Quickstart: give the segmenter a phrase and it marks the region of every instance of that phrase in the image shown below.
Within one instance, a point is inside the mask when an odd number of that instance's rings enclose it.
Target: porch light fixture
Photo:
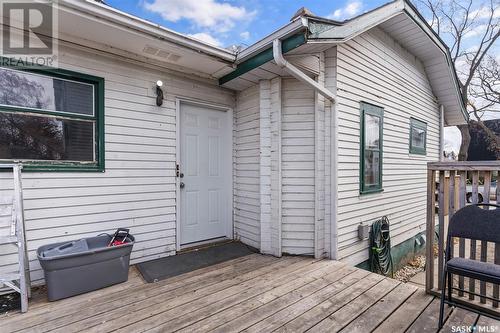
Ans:
[[[164,97],[163,92],[161,88],[163,84],[164,83],[160,80],[159,79],[156,83],[156,94],[157,96],[156,101],[156,105],[158,106],[162,106]]]

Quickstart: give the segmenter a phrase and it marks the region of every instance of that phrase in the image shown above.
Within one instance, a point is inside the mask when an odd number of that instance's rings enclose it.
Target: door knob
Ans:
[[[182,178],[184,177],[184,174],[182,173],[180,173],[179,177]]]
[[[185,185],[182,181],[180,184],[180,187],[181,189],[185,187]]]

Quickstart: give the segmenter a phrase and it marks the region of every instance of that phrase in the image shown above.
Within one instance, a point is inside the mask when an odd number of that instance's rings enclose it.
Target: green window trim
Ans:
[[[104,78],[73,71],[56,68],[50,68],[33,65],[29,67],[10,65],[10,61],[5,61],[6,57],[0,57],[0,68],[5,68],[25,72],[90,84],[94,86],[94,115],[74,114],[66,112],[54,111],[48,111],[23,107],[13,107],[1,105],[0,112],[3,112],[16,113],[14,112],[54,116],[65,119],[74,119],[95,121],[96,125],[95,136],[96,162],[81,162],[69,161],[47,160],[36,160],[0,159],[0,163],[23,163],[23,171],[72,172],[105,172],[105,142],[104,137],[105,133],[104,114],[104,99],[105,83]]]
[[[411,154],[426,155],[427,133],[427,123],[414,118],[410,118],[409,140],[409,153]],[[421,147],[417,147],[413,145],[412,134],[414,129],[418,129],[424,131],[424,144],[423,148]]]
[[[383,191],[382,175],[383,167],[383,127],[384,109],[375,105],[364,102],[360,102],[360,107],[360,194],[378,193]],[[366,115],[374,116],[380,118],[379,127],[379,136],[378,147],[376,149],[365,147],[366,131],[365,133],[366,125]],[[375,184],[366,184],[365,179],[365,170],[366,166],[365,159],[367,151],[379,152],[378,174],[377,183]]]

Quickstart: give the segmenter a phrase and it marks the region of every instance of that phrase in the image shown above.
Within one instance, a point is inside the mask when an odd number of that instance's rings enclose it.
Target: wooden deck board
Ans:
[[[325,283],[319,282],[310,284],[286,295],[274,301],[252,310],[237,318],[232,318],[232,320],[217,327],[213,332],[219,332],[219,333],[240,331],[257,323],[267,318],[273,314],[282,310],[317,292],[321,292],[325,288],[335,283],[339,280],[344,279],[357,270],[352,267],[347,267],[335,273],[335,278],[325,277],[329,282]]]
[[[260,295],[251,301],[241,303],[238,305],[212,315],[194,324],[179,331],[180,332],[188,333],[193,331],[212,331],[225,332],[241,330],[255,323],[269,314],[272,310],[277,311],[335,282],[346,275],[353,272],[356,269],[342,265],[338,265],[335,267],[328,266],[321,269],[317,270],[298,279],[287,282],[279,287]]]
[[[83,295],[49,303],[41,296],[37,297],[26,314],[12,314],[0,316],[0,332],[141,332],[268,332],[272,331],[279,332],[437,332],[437,324],[439,305],[438,299],[426,294],[422,289],[334,261],[297,257],[277,258],[254,254],[151,284],[145,284],[138,272],[133,267],[128,282]],[[493,327],[500,332],[500,322],[460,309],[447,308],[447,320],[441,332],[450,332],[452,327],[475,325]]]
[[[297,331],[305,330],[312,326],[310,332],[329,332],[338,331],[368,307],[388,292],[397,286],[397,282],[387,279],[382,279],[362,293],[354,292],[344,302],[336,302],[334,299],[328,307],[319,307],[308,312],[316,314],[313,316],[306,314],[295,319],[283,327],[282,331]],[[323,316],[324,320],[319,321]],[[359,292],[364,289],[358,289]]]
[[[99,290],[94,292],[76,296],[54,302],[47,302],[46,295],[43,295],[44,303],[40,303],[38,298],[36,307],[32,307],[30,302],[29,313],[8,315],[2,322],[8,330],[10,323],[15,323],[18,330],[41,324],[66,315],[72,315],[78,313],[87,308],[89,304],[96,305],[103,305],[112,300],[124,298],[124,291],[129,295],[136,295],[141,296],[143,292],[157,292],[157,288],[161,288],[167,281],[162,281],[154,284],[156,288],[151,288],[152,285],[145,283],[139,275],[139,273],[135,267],[130,271],[136,273],[135,275],[139,282],[130,277],[128,282],[124,283]],[[188,282],[194,277],[195,279],[206,278],[212,276],[216,276],[220,279],[228,272],[237,269],[238,266],[247,267],[256,260],[262,261],[259,255],[250,255],[199,270],[196,273],[192,272],[176,277],[168,279],[168,285],[173,286],[177,285],[181,286]],[[18,321],[17,316],[22,316],[22,321]],[[244,265],[240,263],[247,261]],[[129,290],[133,290],[132,294]],[[137,296],[133,298],[137,300]]]
[[[496,330],[489,329],[491,330],[488,331],[493,332],[498,332],[500,327],[500,321],[484,316],[480,316],[476,324],[478,326],[492,327],[496,327]]]
[[[275,330],[293,320],[313,308],[326,306],[332,306],[338,301],[344,300],[348,295],[352,295],[356,293],[361,293],[380,280],[376,275],[371,276],[361,271],[356,271],[346,278],[339,281],[335,284],[321,290],[321,291],[303,299],[289,307],[282,310],[244,330],[244,332],[269,332]]]
[[[438,328],[439,310],[439,304],[440,304],[438,299],[434,299],[414,322],[406,332],[410,333],[433,332],[437,332]],[[445,309],[445,318],[448,318],[449,314],[450,314],[453,308],[446,306]]]
[[[460,308],[455,308],[452,312],[449,318],[445,324],[439,332],[447,333],[452,331],[452,326],[464,326],[469,327],[475,325],[477,320],[479,316],[476,314],[465,310]]]
[[[72,332],[93,331],[98,332],[114,330],[125,328],[129,329],[128,332],[135,332],[133,328],[146,327],[156,324],[156,319],[170,316],[173,318],[179,314],[189,312],[192,308],[205,306],[216,299],[215,295],[220,292],[235,293],[240,292],[246,288],[245,283],[264,274],[269,274],[281,269],[302,263],[295,258],[288,258],[285,260],[277,260],[271,263],[267,262],[264,266],[257,263],[251,264],[247,267],[241,269],[245,270],[230,278],[224,278],[214,284],[207,284],[202,281],[198,284],[194,286],[188,283],[173,295],[161,293],[157,295],[138,302],[134,302],[122,307],[111,308],[107,311],[98,316],[90,317],[85,320],[73,323],[69,326],[65,326],[53,331],[63,333]]]
[[[162,313],[157,320],[162,324],[153,327],[150,332],[173,332],[195,323],[198,320],[206,318],[223,310],[232,308],[243,302],[251,302],[251,299],[260,295],[265,292],[275,290],[283,285],[284,281],[288,281],[297,279],[312,269],[310,264],[304,267],[290,265],[279,272],[272,272],[268,275],[255,280],[239,292],[230,294],[225,291],[221,293],[214,300],[214,295],[210,295],[207,300],[209,303],[204,306],[197,309],[188,304],[187,309],[191,312],[181,311],[175,319],[165,318]],[[151,326],[149,319],[147,325],[143,323],[138,323],[141,330]],[[124,327],[122,332],[128,332],[129,327]]]
[[[419,289],[406,301],[396,310],[382,323],[374,330],[375,333],[398,332],[404,332],[420,315],[423,311],[430,303],[434,297],[426,294],[424,289]]]
[[[198,275],[187,276],[183,279],[169,279],[168,284],[164,281],[154,284],[143,284],[139,287],[131,286],[131,289],[118,289],[111,293],[105,294],[97,290],[98,298],[90,292],[88,299],[82,302],[70,303],[74,298],[67,299],[52,303],[46,308],[40,308],[45,312],[31,311],[22,316],[22,322],[12,322],[17,330],[24,328],[27,332],[36,325],[38,333],[51,330],[81,321],[89,323],[90,328],[95,322],[99,323],[103,316],[107,319],[112,317],[115,313],[119,316],[127,314],[125,305],[136,306],[142,302],[158,300],[159,294],[173,297],[182,293],[181,288],[195,288],[200,285],[207,286],[228,279],[240,276],[245,273],[261,266],[265,266],[272,262],[279,262],[275,259],[263,258],[259,256],[251,256],[245,261],[236,261],[230,266],[208,271],[204,273],[201,269]],[[11,329],[11,322],[6,321],[5,326],[7,330]],[[59,311],[53,311],[56,305],[59,305]],[[75,297],[80,301],[83,294]],[[102,289],[108,291],[114,287]],[[128,282],[119,286],[127,286]]]
[[[375,303],[372,302],[368,309],[359,316],[353,316],[355,319],[351,321],[349,325],[342,329],[341,332],[371,332],[388,317],[402,304],[415,292],[416,288],[403,284],[399,284],[396,288],[392,289],[388,294],[384,295]]]

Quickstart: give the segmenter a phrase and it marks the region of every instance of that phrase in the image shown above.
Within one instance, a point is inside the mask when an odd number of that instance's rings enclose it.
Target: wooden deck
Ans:
[[[438,301],[417,287],[390,279],[334,261],[295,257],[277,258],[254,254],[152,284],[145,283],[136,270],[132,267],[129,282],[90,293],[55,302],[48,303],[43,295],[35,297],[31,302],[29,312],[25,314],[16,313],[0,317],[0,332],[128,332],[239,332],[304,332],[437,332]],[[447,326],[442,332],[451,332],[451,325],[497,325],[496,332],[500,332],[500,323],[465,311],[448,309]]]

